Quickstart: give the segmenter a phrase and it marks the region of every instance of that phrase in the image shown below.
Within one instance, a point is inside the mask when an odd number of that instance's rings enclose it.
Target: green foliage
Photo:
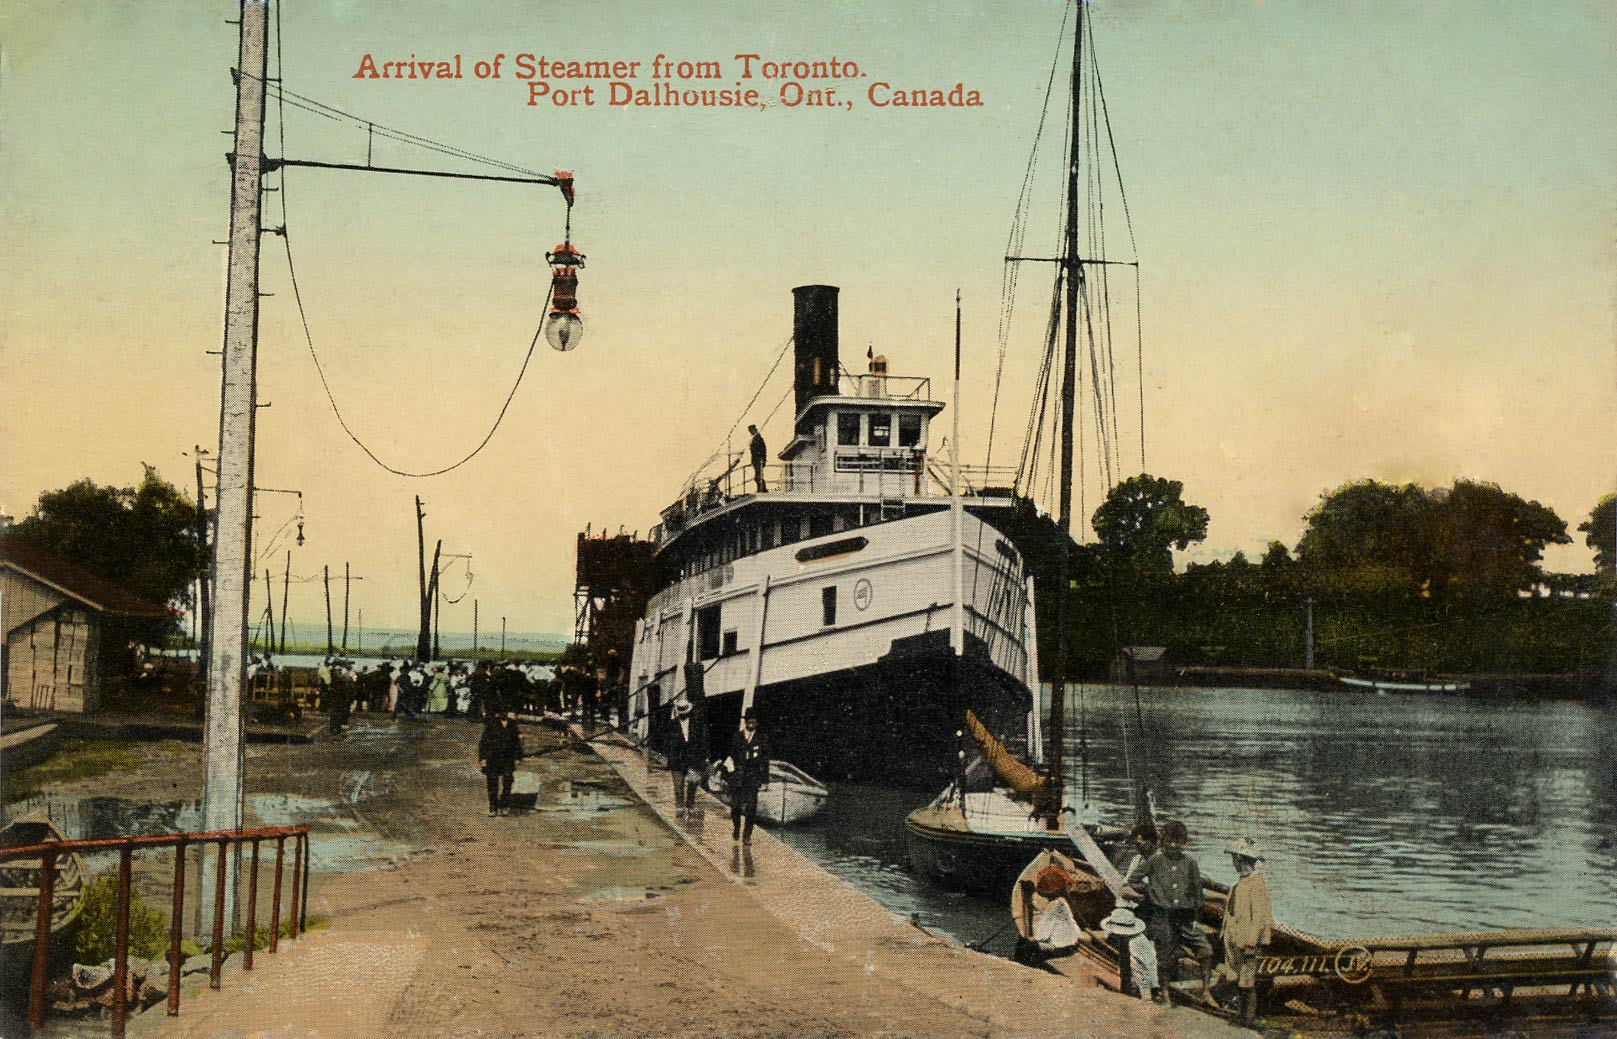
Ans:
[[[1140,574],[1166,575],[1172,572],[1172,549],[1182,550],[1206,537],[1209,516],[1205,508],[1183,502],[1183,483],[1142,473],[1115,486],[1092,516],[1092,525],[1100,541],[1114,556],[1118,567]]]
[[[1585,534],[1585,542],[1595,553],[1596,571],[1610,580],[1617,568],[1617,494],[1608,494],[1602,498],[1592,510],[1588,518],[1577,527],[1578,531]]]
[[[117,877],[104,874],[85,886],[81,911],[68,927],[64,937],[74,963],[101,964],[114,955],[117,914]],[[160,959],[167,955],[170,937],[168,916],[148,907],[131,890],[129,910],[129,956],[147,959]]]
[[[102,487],[87,479],[41,495],[32,515],[15,524],[13,534],[102,576],[126,585],[154,603],[165,604],[177,601],[189,605],[191,584],[206,566],[205,549],[197,540],[197,507],[149,466],[138,488]]]
[[[1308,526],[1298,547],[1298,557],[1315,592],[1339,600],[1428,598],[1447,601],[1504,601],[1543,580],[1542,553],[1546,545],[1569,543],[1565,523],[1550,508],[1505,491],[1495,484],[1460,480],[1448,489],[1428,490],[1415,484],[1395,486],[1369,480],[1344,485],[1326,494],[1306,518]]]
[[[63,783],[100,776],[109,772],[133,768],[140,764],[131,741],[122,741],[70,739],[65,741],[45,759],[25,768],[8,771],[0,782],[0,800],[8,803],[32,797],[44,790]]]
[[[253,947],[255,951],[262,951],[268,948],[270,936],[268,925],[260,925],[255,928]],[[246,943],[245,936],[233,935],[224,940],[224,952],[227,956],[239,953],[245,949]],[[308,917],[303,932],[325,929],[330,926],[329,918],[317,915]],[[282,940],[291,938],[291,921],[287,919],[280,922],[277,932]]]

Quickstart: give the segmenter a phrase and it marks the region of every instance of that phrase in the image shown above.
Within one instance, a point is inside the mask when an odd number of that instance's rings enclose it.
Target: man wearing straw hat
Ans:
[[[1233,841],[1225,847],[1240,878],[1230,890],[1223,920],[1222,937],[1225,959],[1225,970],[1235,974],[1241,998],[1238,1021],[1242,1024],[1250,1024],[1256,1012],[1256,980],[1258,963],[1272,938],[1273,921],[1272,906],[1265,878],[1257,869],[1264,856],[1256,838],[1248,836]]]

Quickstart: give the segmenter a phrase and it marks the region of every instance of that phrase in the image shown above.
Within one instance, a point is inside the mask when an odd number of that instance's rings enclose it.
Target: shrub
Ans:
[[[65,936],[74,963],[99,964],[113,957],[117,919],[117,877],[106,875],[94,879],[85,887],[81,911],[67,929]],[[167,916],[144,905],[131,890],[129,912],[129,956],[147,959],[158,959],[166,956],[169,946],[169,921]]]

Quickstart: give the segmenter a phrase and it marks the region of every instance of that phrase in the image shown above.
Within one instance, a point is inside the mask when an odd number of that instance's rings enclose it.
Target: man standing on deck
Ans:
[[[767,448],[764,440],[755,425],[749,425],[748,430],[751,435],[749,444],[750,460],[753,471],[756,493],[767,493],[767,488],[764,476],[764,469],[767,463]]]
[[[726,764],[731,794],[731,814],[734,840],[750,846],[757,810],[759,789],[768,782],[770,760],[768,739],[758,728],[756,709],[749,706],[743,713],[741,730],[734,736]]]

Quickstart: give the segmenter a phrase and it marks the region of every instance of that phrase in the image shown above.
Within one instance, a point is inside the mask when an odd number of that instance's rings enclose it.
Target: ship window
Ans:
[[[832,516],[827,513],[810,516],[809,528],[809,537],[820,537],[833,532],[833,525]]]
[[[794,517],[782,519],[780,524],[781,544],[789,544],[802,539],[800,528],[800,520]]]
[[[898,446],[905,447],[913,447],[919,444],[921,433],[921,416],[917,414],[901,414],[898,419]]]
[[[854,537],[808,547],[795,553],[798,563],[808,563],[823,559],[847,554],[861,550],[869,543],[865,537]]]
[[[730,656],[735,655],[738,651],[738,634],[736,630],[728,630],[723,633],[722,639],[721,656]]]
[[[835,586],[830,586],[822,589],[822,625],[827,626],[834,626],[836,622],[837,604],[837,594]]]
[[[697,645],[698,658],[702,660],[712,659],[720,655],[720,605],[700,608],[696,613]]]
[[[891,446],[891,416],[886,414],[871,415],[869,444],[872,446],[883,447]]]
[[[840,412],[837,416],[837,441],[839,445],[858,445],[860,432],[860,416],[856,413]]]

